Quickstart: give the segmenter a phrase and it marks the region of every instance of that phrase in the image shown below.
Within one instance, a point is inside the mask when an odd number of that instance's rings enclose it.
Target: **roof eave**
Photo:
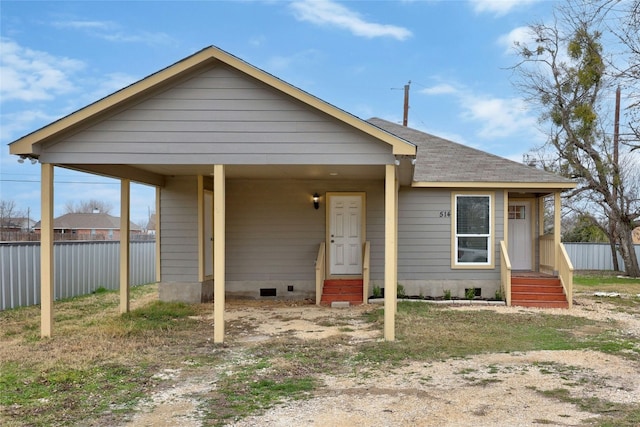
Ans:
[[[481,188],[504,189],[523,189],[538,188],[558,190],[569,190],[577,187],[577,183],[573,182],[481,182],[477,181],[465,182],[457,182],[453,181],[447,182],[439,182],[431,181],[427,182],[423,181],[414,181],[411,185],[412,187],[421,188]]]
[[[77,125],[161,85],[174,78],[208,63],[216,60],[226,64],[270,86],[359,130],[391,145],[394,155],[416,155],[416,146],[383,130],[324,101],[218,48],[210,46],[186,58],[93,103],[19,139],[10,144],[10,153],[17,155],[39,155],[34,148],[34,144],[47,140]]]

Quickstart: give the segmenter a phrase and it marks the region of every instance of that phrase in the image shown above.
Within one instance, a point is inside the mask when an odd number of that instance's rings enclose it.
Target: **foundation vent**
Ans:
[[[260,288],[260,296],[263,297],[273,296],[277,296],[277,289],[275,288]]]

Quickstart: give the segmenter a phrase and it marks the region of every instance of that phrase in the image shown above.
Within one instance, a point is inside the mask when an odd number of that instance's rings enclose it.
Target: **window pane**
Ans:
[[[526,219],[526,209],[524,205],[510,205],[509,208],[508,215],[509,219]]]
[[[457,257],[459,263],[469,262],[472,263],[486,263],[488,260],[488,245],[489,239],[486,237],[458,237],[458,253]]]
[[[490,234],[489,196],[458,196],[456,210],[457,208],[456,218],[457,234]]]

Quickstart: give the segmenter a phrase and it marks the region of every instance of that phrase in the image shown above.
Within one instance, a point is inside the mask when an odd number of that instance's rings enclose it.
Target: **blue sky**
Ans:
[[[511,84],[512,74],[507,68],[517,62],[510,48],[529,23],[551,20],[555,2],[524,0],[411,1],[165,1],[88,1],[65,2],[1,0],[0,11],[0,200],[14,200],[19,209],[29,209],[31,217],[40,219],[39,165],[19,164],[16,156],[9,155],[8,143],[212,44],[318,97],[363,119],[378,117],[397,122],[402,122],[403,86],[411,80],[409,126],[517,161],[529,150],[545,140],[536,127],[536,113],[530,110]],[[55,216],[62,215],[65,203],[93,199],[105,200],[114,206],[113,214],[119,215],[119,182],[56,168]],[[133,185],[131,219],[141,223],[154,206],[154,191],[147,186]]]

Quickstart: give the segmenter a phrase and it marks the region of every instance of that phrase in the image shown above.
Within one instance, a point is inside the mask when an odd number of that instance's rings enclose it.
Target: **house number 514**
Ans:
[[[443,218],[447,217],[446,218],[450,217],[451,214],[449,210],[443,210],[445,211],[440,211],[440,217]]]

